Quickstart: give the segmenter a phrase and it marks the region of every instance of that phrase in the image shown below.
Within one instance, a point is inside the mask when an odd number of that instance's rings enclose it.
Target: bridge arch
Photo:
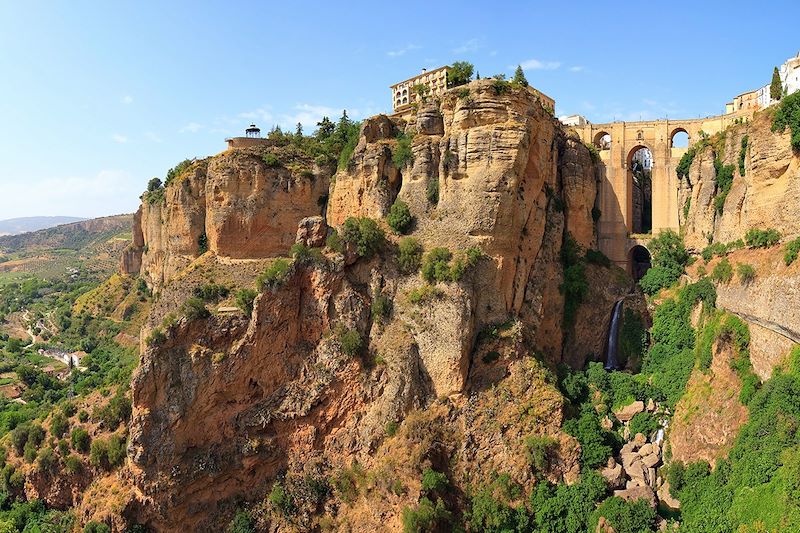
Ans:
[[[626,184],[628,203],[627,207],[628,219],[628,231],[633,234],[648,234],[652,232],[653,222],[652,218],[653,194],[653,184],[652,177],[654,161],[654,150],[648,143],[638,142],[627,152],[626,163]]]
[[[604,130],[601,130],[594,136],[593,143],[595,147],[601,150],[610,149],[612,138],[609,132]]]
[[[669,136],[670,144],[670,148],[687,148],[689,145],[691,140],[690,136],[688,132],[685,128],[681,127],[675,127],[671,132]]]
[[[629,249],[628,254],[628,269],[635,281],[639,281],[652,266],[651,262],[652,260],[650,252],[646,247],[640,244],[636,244]]]

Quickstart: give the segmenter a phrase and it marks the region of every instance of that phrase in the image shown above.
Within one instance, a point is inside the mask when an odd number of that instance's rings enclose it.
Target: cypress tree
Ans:
[[[525,87],[529,85],[523,70],[519,64],[515,71],[515,73],[512,81],[520,85]]]
[[[779,70],[776,66],[773,72],[772,79],[770,87],[770,96],[772,100],[780,100],[783,94],[783,90],[780,78]]]

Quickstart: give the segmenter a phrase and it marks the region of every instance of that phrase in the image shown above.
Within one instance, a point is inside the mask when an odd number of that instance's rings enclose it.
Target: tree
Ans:
[[[162,182],[159,178],[155,177],[148,181],[147,190],[148,192],[152,192],[161,188],[162,186]]]
[[[447,83],[448,87],[454,87],[466,84],[471,81],[474,69],[474,67],[471,63],[464,61],[454,62],[447,74]]]
[[[408,205],[404,202],[398,200],[391,206],[387,221],[388,225],[398,234],[407,234],[413,225],[413,217],[410,212]]]
[[[515,71],[515,73],[512,81],[517,84],[522,85],[520,86],[526,87],[529,85],[521,65],[518,65]]]
[[[315,135],[320,141],[324,141],[326,139],[330,137],[334,130],[335,126],[333,122],[326,116],[324,116],[321,121],[317,123],[317,130]]]
[[[773,100],[780,100],[783,94],[783,89],[778,68],[774,67],[771,84],[770,85],[770,98]]]
[[[302,138],[303,134],[303,128],[301,123],[299,121],[296,126],[296,129],[295,136],[299,138]]]

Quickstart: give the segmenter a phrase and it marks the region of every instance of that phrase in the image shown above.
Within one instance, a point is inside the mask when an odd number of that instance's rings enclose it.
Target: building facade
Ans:
[[[575,126],[582,127],[590,123],[583,115],[575,115],[563,116],[559,117],[559,121],[566,126]]]
[[[786,96],[800,90],[800,51],[797,56],[791,58],[782,64],[779,70],[781,80]]]
[[[420,97],[417,91],[417,86],[427,87],[429,96],[437,96],[443,93],[447,90],[447,72],[451,69],[448,65],[429,71],[425,69],[418,75],[391,86],[393,111],[397,112],[408,108],[418,101]]]
[[[770,83],[756,90],[744,93],[734,98],[732,102],[726,103],[725,112],[727,114],[743,111],[763,109],[777,102],[779,100],[772,100],[770,93]],[[798,55],[785,61],[778,69],[782,87],[785,95],[791,94],[800,90],[800,52]]]

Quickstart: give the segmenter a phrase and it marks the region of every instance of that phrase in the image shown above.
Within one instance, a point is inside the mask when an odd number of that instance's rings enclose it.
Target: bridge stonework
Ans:
[[[618,265],[631,272],[630,251],[636,245],[646,245],[651,235],[632,235],[633,225],[633,176],[631,164],[634,153],[642,147],[648,148],[652,154],[652,236],[668,229],[678,231],[679,227],[678,182],[676,168],[681,158],[687,151],[687,147],[673,147],[673,137],[681,131],[689,135],[689,146],[701,139],[701,133],[712,135],[724,130],[738,119],[747,119],[753,115],[749,112],[686,120],[663,120],[598,124],[589,123],[572,127],[586,144],[596,145],[602,163],[598,206],[602,213],[598,222],[598,243],[600,250]],[[603,146],[601,139],[607,134],[611,138],[609,146]]]

